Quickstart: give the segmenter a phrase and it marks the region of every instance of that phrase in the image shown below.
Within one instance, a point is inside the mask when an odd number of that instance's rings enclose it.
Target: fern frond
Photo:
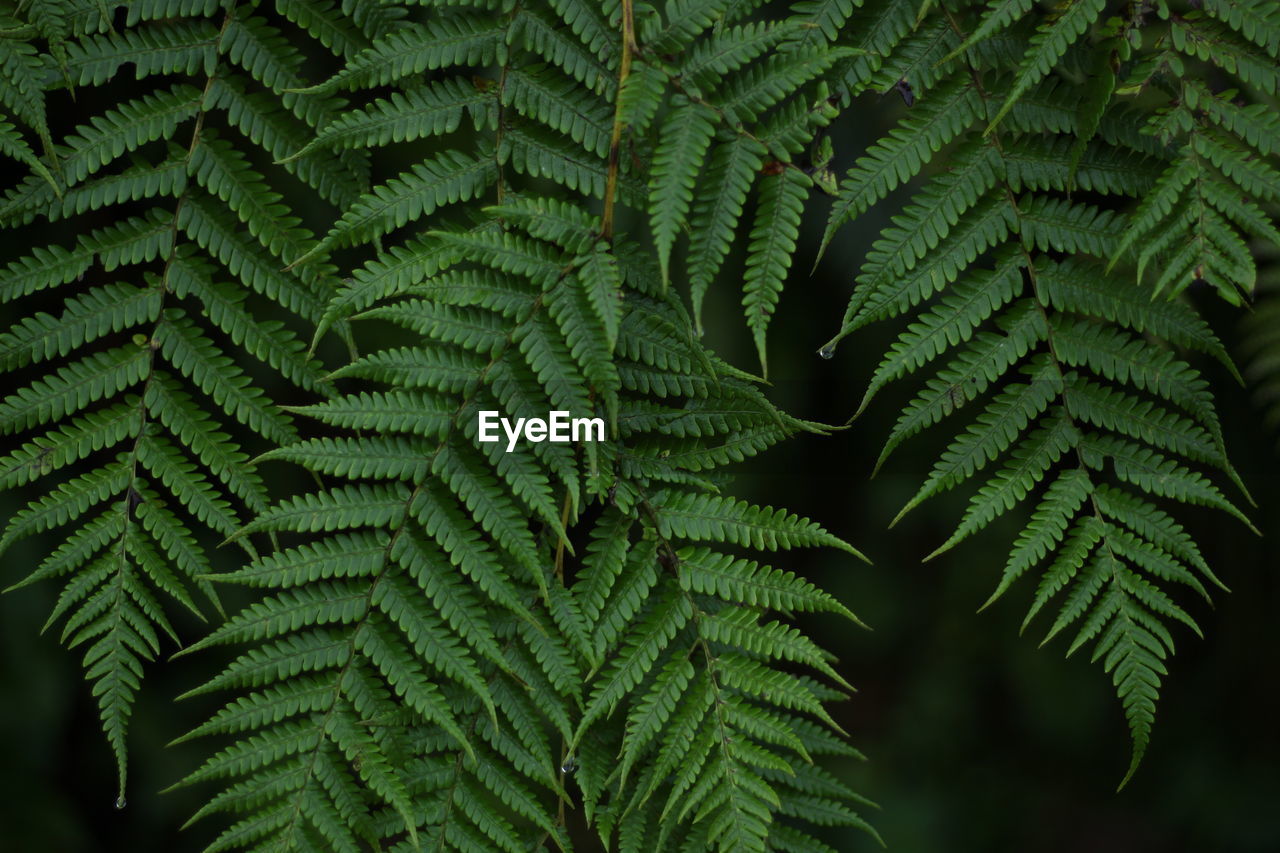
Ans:
[[[1210,506],[1249,521],[1203,470],[1216,470],[1244,490],[1227,454],[1208,383],[1179,350],[1206,352],[1234,371],[1224,347],[1192,307],[1173,298],[1193,282],[1206,282],[1237,304],[1254,285],[1254,260],[1244,236],[1275,241],[1275,214],[1254,198],[1271,200],[1275,129],[1262,104],[1235,104],[1235,93],[1212,94],[1197,78],[1192,63],[1211,63],[1260,94],[1273,91],[1275,72],[1264,21],[1242,8],[1176,16],[1159,6],[1169,48],[1153,47],[1136,37],[1146,13],[1099,22],[1103,2],[1067,2],[1043,16],[1028,2],[992,2],[984,8],[929,9],[909,28],[892,2],[871,13],[883,28],[873,34],[888,55],[879,68],[862,61],[859,80],[884,82],[891,69],[911,110],[842,181],[824,240],[914,177],[923,181],[872,247],[861,267],[842,329],[820,352],[830,358],[837,343],[873,321],[907,316],[910,320],[873,373],[858,413],[888,384],[912,375],[925,385],[904,409],[877,463],[877,469],[901,443],[962,410],[972,413],[898,517],[940,492],[971,482],[973,494],[957,528],[928,558],[942,554],[1032,500],[1030,519],[1013,546],[990,604],[1032,569],[1042,574],[1027,620],[1061,602],[1046,639],[1075,628],[1068,654],[1090,642],[1119,695],[1135,745],[1127,782],[1147,748],[1165,662],[1173,652],[1172,621],[1199,629],[1172,593],[1179,585],[1207,597],[1205,582],[1218,583],[1179,521],[1156,506],[1166,500]],[[939,42],[955,43],[925,74],[911,73]],[[1117,101],[1141,91],[1151,95],[1130,109]],[[947,167],[926,175],[930,161],[943,151]]]
[[[715,111],[705,105],[686,102],[672,104],[672,113],[665,122],[655,153],[651,180],[650,207],[651,228],[658,251],[664,280],[668,280],[670,254],[680,230],[684,225],[693,196],[695,180],[702,161],[711,143],[715,128]]]
[[[315,317],[333,278],[328,268],[302,276],[279,272],[315,244],[274,188],[282,175],[255,172],[255,145],[288,145],[326,119],[333,101],[302,108],[280,95],[303,55],[261,15],[221,4],[193,3],[178,9],[140,3],[117,28],[48,17],[47,3],[32,5],[50,49],[48,72],[22,83],[23,53],[3,66],[27,101],[17,118],[33,119],[31,107],[67,103],[72,92],[89,115],[71,131],[45,140],[50,169],[3,125],[0,132],[25,169],[4,195],[3,222],[26,252],[7,261],[3,300],[13,320],[0,339],[14,388],[0,404],[4,431],[16,440],[4,459],[4,483],[26,503],[6,525],[2,547],[38,531],[57,531],[63,541],[25,580],[56,579],[63,586],[49,623],[64,620],[63,641],[85,648],[84,665],[118,769],[122,804],[126,785],[127,727],[145,663],[162,652],[161,635],[178,638],[166,598],[199,615],[196,590],[221,612],[211,584],[208,540],[233,535],[248,515],[266,508],[266,489],[242,447],[290,441],[296,434],[290,420],[258,389],[243,356],[306,393],[325,393],[318,365],[306,356],[289,319]],[[275,302],[285,322],[259,319],[257,312]],[[341,181],[346,164],[315,187],[321,193]],[[130,96],[111,85],[127,76],[138,81]]]
[[[750,298],[760,300],[760,334],[788,268],[811,179],[794,159],[832,115],[812,77],[832,61],[820,44],[760,71],[731,58],[733,45],[762,32],[748,23],[716,42],[719,59],[699,47],[724,9],[678,2],[659,15],[612,19],[588,3],[442,9],[430,23],[399,26],[305,98],[340,88],[394,87],[358,113],[336,120],[297,161],[327,149],[357,152],[439,137],[467,138],[466,155],[439,154],[365,194],[292,271],[304,271],[330,249],[386,240],[318,314],[320,326],[388,324],[413,342],[378,346],[328,377],[363,386],[290,412],[321,423],[319,433],[265,454],[264,464],[292,463],[341,481],[263,509],[238,535],[299,534],[303,544],[264,555],[220,579],[259,588],[264,596],[196,646],[238,645],[238,658],[195,694],[230,688],[239,694],[194,733],[235,739],[187,781],[227,780],[201,814],[228,813],[234,822],[216,844],[308,849],[419,842],[451,849],[520,849],[567,844],[562,811],[579,803],[600,835],[632,850],[632,815],[651,815],[654,849],[678,849],[696,837],[712,849],[764,849],[808,821],[864,827],[856,794],[798,766],[836,748],[825,704],[839,692],[791,672],[797,666],[846,687],[828,656],[785,620],[793,611],[849,609],[794,574],[722,550],[823,546],[858,552],[811,521],[714,495],[708,475],[811,426],[776,412],[749,376],[718,361],[697,343],[692,321],[662,286],[686,227],[697,234],[709,214],[717,219],[715,242],[699,249],[701,289],[717,278],[755,177],[770,156],[786,164],[779,175],[765,174],[752,247]],[[598,417],[607,425],[604,442],[505,441],[481,433],[480,412],[535,419],[552,409]],[[647,67],[616,55],[623,35],[687,56],[698,70],[682,92],[673,61]],[[733,157],[722,201],[700,192],[700,160]],[[654,247],[610,226],[614,204],[651,217]],[[685,751],[682,723],[699,742],[724,744],[708,757]],[[464,186],[430,170],[447,163],[480,178]],[[776,149],[736,123],[745,119],[772,134]],[[660,699],[649,696],[656,672],[671,672]],[[440,73],[425,87],[407,78],[427,67]],[[591,196],[604,200],[605,215],[588,213]],[[779,24],[771,45],[798,31]],[[771,120],[799,126],[798,134],[775,129]]]

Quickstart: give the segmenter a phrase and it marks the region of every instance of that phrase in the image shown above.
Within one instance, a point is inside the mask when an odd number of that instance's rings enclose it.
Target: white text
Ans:
[[[603,418],[571,418],[569,411],[557,410],[548,413],[548,418],[516,418],[514,422],[492,410],[480,410],[478,414],[478,441],[488,443],[501,441],[497,431],[500,426],[507,439],[506,452],[511,452],[522,435],[525,440],[536,443],[547,441],[559,443],[590,441],[604,441],[605,427]]]

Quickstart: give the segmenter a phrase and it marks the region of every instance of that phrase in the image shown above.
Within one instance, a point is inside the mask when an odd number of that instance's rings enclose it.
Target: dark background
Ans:
[[[835,594],[874,629],[866,632],[836,620],[812,619],[805,627],[840,657],[842,672],[860,691],[834,712],[870,761],[841,768],[842,775],[884,808],[870,817],[893,851],[1233,851],[1280,851],[1279,659],[1273,626],[1280,609],[1280,590],[1267,555],[1280,534],[1280,495],[1275,440],[1243,390],[1212,364],[1200,363],[1214,382],[1233,460],[1259,503],[1251,513],[1262,539],[1221,514],[1180,509],[1218,575],[1234,590],[1210,607],[1181,596],[1208,639],[1178,629],[1179,650],[1166,681],[1149,755],[1127,789],[1115,792],[1128,761],[1128,730],[1107,676],[1082,653],[1064,661],[1062,641],[1037,650],[1044,624],[1017,635],[1035,583],[1026,578],[983,614],[974,613],[994,587],[1024,513],[1017,512],[940,558],[921,564],[957,523],[970,491],[951,492],[918,508],[890,531],[887,523],[916,489],[947,438],[959,429],[961,420],[905,444],[874,480],[868,478],[880,445],[912,391],[909,380],[885,391],[858,422],[829,437],[801,436],[742,467],[737,494],[806,514],[861,548],[875,563],[869,567],[837,552],[784,552],[776,564],[804,574]],[[177,827],[203,801],[204,789],[158,794],[199,764],[207,744],[163,745],[204,719],[213,707],[211,700],[171,701],[221,667],[217,652],[150,666],[132,725],[129,806],[117,812],[114,771],[77,658],[57,645],[57,629],[37,637],[57,590],[45,584],[0,597],[0,851],[184,851],[200,849],[216,830],[217,820],[180,834]],[[860,258],[884,221],[868,217],[858,231],[846,229],[813,277],[806,274],[825,211],[816,210],[770,337],[773,398],[793,415],[843,424],[898,326],[873,327],[847,339],[830,362],[814,353],[836,330]],[[730,271],[729,283],[710,295],[705,314],[709,342],[742,368],[755,368]],[[886,125],[899,105],[872,97],[835,131],[842,168]],[[23,543],[4,556],[0,587],[24,577],[50,543]],[[1234,346],[1242,314],[1201,299],[1219,334]],[[854,834],[839,848],[872,851],[875,842]],[[268,475],[287,494],[293,474],[280,467]],[[200,636],[199,622],[178,620],[185,638]],[[0,495],[0,516],[18,508],[13,495]],[[6,261],[24,247],[0,244]]]

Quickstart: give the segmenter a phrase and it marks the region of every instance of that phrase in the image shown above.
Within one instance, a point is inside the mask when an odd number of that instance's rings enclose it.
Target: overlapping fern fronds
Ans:
[[[48,60],[65,63],[69,25],[66,8],[61,3],[31,3],[23,7],[10,4],[0,7],[0,65],[0,155],[7,159],[0,162],[14,162],[55,187],[56,159],[52,158],[53,142],[49,127],[45,96]]]
[[[770,323],[792,270],[805,214],[824,191],[835,196],[825,242],[899,190],[911,196],[862,264],[837,342],[876,321],[911,318],[873,374],[859,412],[890,382],[922,379],[880,457],[963,409],[968,419],[905,509],[973,480],[971,504],[940,554],[1025,504],[1031,519],[1012,546],[993,599],[1027,574],[1040,578],[1027,619],[1055,610],[1047,637],[1067,632],[1111,673],[1135,741],[1128,779],[1146,748],[1177,622],[1199,631],[1183,597],[1219,583],[1171,505],[1201,503],[1248,521],[1219,483],[1238,482],[1198,358],[1232,362],[1188,297],[1200,289],[1239,304],[1255,286],[1255,243],[1279,243],[1280,129],[1276,124],[1280,19],[1263,0],[998,2],[673,0],[271,0],[33,0],[0,8],[0,226],[23,251],[2,260],[0,360],[15,389],[0,399],[0,486],[20,490],[24,505],[0,534],[0,551],[33,535],[61,539],[17,586],[55,578],[65,642],[81,649],[125,790],[125,732],[143,668],[193,610],[219,620],[193,649],[232,661],[191,695],[234,694],[194,733],[224,741],[187,782],[222,785],[196,816],[229,818],[210,850],[563,850],[585,835],[620,850],[826,850],[825,827],[865,827],[861,799],[823,766],[824,757],[855,755],[826,706],[848,686],[830,658],[793,624],[799,611],[851,612],[783,566],[788,548],[854,549],[811,521],[728,497],[723,470],[812,425],[777,411],[755,379],[701,345],[699,312],[710,287],[737,287],[763,373]],[[904,103],[902,120],[835,181],[828,127],[877,92]],[[554,410],[604,420],[605,442],[480,442],[479,411],[536,419]],[[268,495],[262,465],[301,467],[316,485],[298,496]],[[260,600],[228,618],[218,606],[214,581],[243,586]],[[347,363],[326,373],[315,354],[346,345]]]
[[[277,504],[246,529],[315,533],[306,543],[266,557],[220,579],[260,587],[267,595],[198,644],[253,643],[224,673],[202,689],[237,688],[242,692],[197,732],[237,736],[189,780],[224,778],[231,783],[204,811],[228,811],[241,817],[214,846],[320,850],[376,846],[519,850],[568,846],[564,809],[577,807],[623,850],[681,849],[695,837],[708,849],[761,850],[779,838],[800,845],[810,832],[789,819],[862,825],[855,796],[813,760],[847,752],[822,704],[839,692],[789,671],[792,662],[843,685],[824,652],[773,613],[846,609],[801,579],[735,554],[737,548],[848,547],[809,521],[719,496],[703,480],[708,471],[757,452],[803,425],[775,412],[752,384],[696,348],[687,321],[658,295],[657,283],[620,264],[626,287],[613,357],[575,349],[575,341],[604,338],[577,273],[595,256],[492,225],[438,237],[484,259],[480,265],[452,265],[361,317],[391,321],[415,333],[418,343],[370,353],[336,375],[378,384],[299,411],[338,431],[269,454],[351,482]],[[478,411],[534,418],[566,405],[604,416],[614,407],[616,432],[606,444],[587,445],[479,443]],[[499,211],[551,210],[509,201]]]
[[[486,181],[480,163],[487,159],[598,199],[606,196],[608,157],[616,152],[617,198],[646,211],[664,282],[670,280],[678,246],[688,244],[682,264],[696,322],[705,293],[719,275],[739,231],[748,234],[741,298],[762,366],[766,364],[765,335],[791,264],[803,208],[813,189],[831,184],[826,168],[831,151],[820,134],[835,114],[823,76],[855,51],[833,45],[830,37],[839,21],[829,12],[799,4],[796,14],[774,20],[753,13],[752,5],[716,1],[699,3],[543,3],[451,4],[394,31],[351,60],[347,68],[310,92],[372,90],[376,95],[366,106],[325,126],[311,149],[335,151],[446,135],[468,125],[479,131],[501,119],[503,130],[488,156],[477,150],[449,154],[385,184],[374,199],[347,215],[324,247],[343,245],[403,224],[417,197],[438,198],[451,192],[466,195]],[[626,6],[628,69],[621,87],[619,38]],[[520,50],[538,61],[497,66],[495,61]],[[486,69],[483,75],[449,74],[449,68]],[[743,221],[753,196],[755,211],[750,226]],[[622,109],[616,124],[610,107],[615,101]],[[434,72],[428,83],[415,80],[424,71]]]
[[[648,8],[557,2],[448,5],[404,21],[309,94],[355,89],[363,105],[324,126],[308,151],[377,149],[388,163],[403,142],[434,152],[360,196],[294,268],[385,240],[330,301],[319,325],[373,326],[381,345],[331,375],[348,393],[291,411],[319,424],[316,436],[269,452],[266,459],[301,464],[334,484],[273,505],[243,530],[306,537],[219,579],[260,588],[264,596],[196,646],[251,645],[219,676],[195,693],[231,688],[239,694],[193,734],[235,738],[186,781],[221,780],[226,787],[201,812],[235,816],[210,849],[570,849],[570,825],[583,826],[624,851],[822,849],[821,826],[865,826],[858,797],[819,764],[824,755],[854,755],[824,706],[846,685],[826,653],[788,622],[790,613],[814,610],[853,614],[809,583],[748,553],[814,545],[854,550],[812,522],[720,495],[721,470],[810,425],[777,412],[752,380],[706,351],[668,278],[673,220],[653,220],[656,249],[615,223],[664,208],[688,185],[676,146],[720,131],[709,107],[677,92],[663,129],[645,135],[672,89],[658,52],[679,53],[722,16],[706,4],[671,4],[663,17]],[[516,419],[561,410],[607,422],[607,441],[576,444],[480,442],[480,410]],[[788,71],[745,77],[737,108],[763,113],[809,78]],[[789,215],[757,229],[770,265],[790,260]],[[758,143],[729,126],[724,146],[745,149]],[[765,168],[764,154],[750,152],[748,177]],[[709,82],[729,69],[704,56]],[[785,167],[779,186],[808,176]]]
[[[916,18],[918,4],[888,0],[861,9],[848,29],[850,43],[865,49],[842,80],[843,96],[898,90],[909,107],[899,126],[867,151],[841,181],[825,238],[940,162],[877,240],[860,269],[841,331],[824,352],[869,323],[907,315],[913,319],[874,371],[859,411],[888,383],[910,376],[924,378],[924,389],[906,406],[880,457],[955,413],[967,421],[900,515],[940,492],[973,480],[980,486],[954,534],[933,553],[945,551],[1027,500],[1036,502],[1031,520],[1014,544],[993,599],[1026,574],[1041,576],[1027,619],[1057,606],[1046,639],[1071,630],[1070,654],[1087,643],[1114,683],[1134,738],[1131,776],[1148,744],[1159,688],[1174,647],[1173,623],[1200,630],[1173,593],[1179,586],[1207,599],[1207,585],[1220,585],[1181,523],[1157,505],[1167,500],[1207,505],[1249,522],[1204,471],[1215,469],[1243,488],[1229,462],[1208,384],[1182,353],[1196,350],[1232,366],[1222,345],[1179,292],[1206,283],[1233,304],[1252,291],[1256,277],[1247,237],[1280,242],[1274,219],[1258,202],[1275,202],[1279,132],[1269,100],[1280,80],[1276,53],[1280,24],[1268,3],[1129,4],[1068,0],[1043,17],[1032,3],[940,4]],[[1217,92],[1204,81],[1220,79],[1232,89]]]
[[[62,621],[62,639],[82,652],[124,790],[127,723],[145,662],[162,651],[162,634],[177,639],[170,603],[206,616],[196,593],[219,605],[205,576],[211,571],[208,549],[267,506],[266,491],[242,443],[272,447],[295,438],[292,422],[251,378],[249,364],[256,361],[309,398],[325,391],[300,334],[317,320],[334,281],[332,268],[320,264],[294,273],[280,271],[316,244],[280,194],[285,168],[255,166],[298,153],[317,125],[330,119],[340,102],[291,96],[310,35],[338,50],[352,50],[378,35],[376,18],[360,24],[332,9],[306,18],[288,1],[271,8],[225,2],[107,4],[53,1],[23,4],[34,43],[1,37],[0,104],[42,141],[41,155],[9,121],[0,125],[6,152],[28,168],[8,177],[0,203],[0,223],[28,252],[5,260],[0,277],[0,299],[12,320],[0,337],[0,361],[13,390],[0,401],[0,430],[14,438],[0,463],[0,486],[21,490],[28,503],[4,527],[0,551],[31,535],[56,531],[62,542],[13,586],[56,578],[63,586],[48,625]],[[292,161],[287,168],[312,199],[344,206],[357,195],[364,179],[362,157],[318,152]],[[73,100],[89,112],[74,126],[57,118]],[[123,98],[110,85],[123,71],[140,82]]]

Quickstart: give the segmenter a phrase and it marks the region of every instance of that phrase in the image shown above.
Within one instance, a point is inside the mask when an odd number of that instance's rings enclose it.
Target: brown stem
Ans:
[[[618,100],[615,104],[615,112],[610,142],[608,170],[603,212],[601,222],[601,236],[608,241],[612,241],[614,225],[614,208],[620,162],[620,147],[624,123],[622,114],[621,97],[622,90],[630,73],[632,57],[635,47],[633,9],[633,0],[621,0],[622,20],[622,50],[618,80]]]

